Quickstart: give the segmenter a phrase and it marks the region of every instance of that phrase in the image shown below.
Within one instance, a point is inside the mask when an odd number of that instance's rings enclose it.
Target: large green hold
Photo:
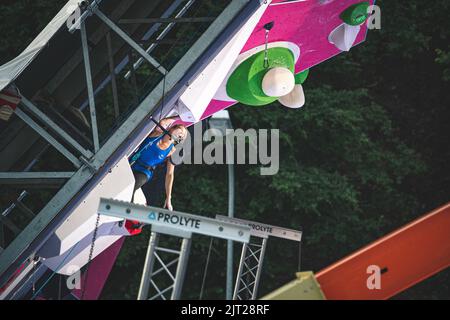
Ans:
[[[260,106],[270,104],[278,99],[275,97],[270,97],[264,94],[262,90],[262,81],[264,76],[269,69],[277,67],[285,67],[294,73],[295,64],[293,52],[286,48],[277,47],[268,49],[268,67],[264,67],[264,51],[255,54],[241,63],[231,75],[227,82],[226,89],[228,96],[244,104],[254,106]]]
[[[296,74],[295,77],[295,83],[298,84],[303,84],[306,80],[309,74],[309,69],[307,69],[301,72]]]
[[[369,15],[368,13],[368,9],[371,3],[367,2],[360,2],[349,7],[341,13],[340,17],[346,24],[354,26],[359,25],[360,25],[366,21]]]

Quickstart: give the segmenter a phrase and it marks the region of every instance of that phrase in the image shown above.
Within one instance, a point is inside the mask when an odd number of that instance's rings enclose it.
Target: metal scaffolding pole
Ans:
[[[111,79],[111,83],[113,99],[114,110],[115,118],[119,118],[120,112],[119,107],[118,92],[117,85],[115,68],[113,51],[112,48],[111,34],[109,31],[106,35],[107,46],[109,63],[109,68]]]
[[[229,240],[227,242],[227,266],[226,289],[226,299],[231,301],[233,290],[233,258],[234,252],[233,241]],[[235,183],[234,168],[234,164],[228,164],[228,217],[232,218],[234,217],[235,195]]]
[[[59,185],[63,183],[72,176],[75,172],[0,172],[0,184],[5,185],[20,185],[24,184],[45,185]]]
[[[151,18],[129,19],[123,19],[119,20],[119,24],[143,24],[164,23],[198,23],[209,22],[214,21],[215,17],[194,17],[184,18],[181,17],[177,18]]]
[[[191,238],[183,238],[180,253],[177,269],[175,277],[174,285],[171,298],[172,300],[176,300],[180,299],[181,295],[182,285],[183,285],[186,273],[188,260],[190,251],[191,243]]]
[[[87,150],[83,147],[74,139],[66,132],[61,128],[37,107],[29,100],[26,97],[22,96],[22,102],[24,106],[43,122],[50,126],[48,127],[54,131],[74,148],[79,151],[82,155],[89,159],[93,155],[91,151]]]
[[[81,24],[81,39],[83,51],[84,64],[85,68],[87,89],[89,98],[89,102],[91,122],[91,128],[93,137],[94,149],[96,153],[100,149],[98,133],[97,121],[95,103],[95,99],[92,78],[91,68],[89,54],[89,50],[86,29],[86,25],[84,21]]]
[[[82,164],[79,159],[75,156],[60,143],[44,129],[40,126],[30,117],[26,114],[18,107],[15,111],[15,114],[34,130],[43,138],[62,154],[76,166],[74,167],[80,168]]]
[[[171,301],[180,299],[188,262],[190,251],[192,234],[188,233],[181,237],[182,240],[180,248],[177,250],[159,245],[159,240],[161,235],[176,236],[178,230],[174,229],[167,233],[163,231],[153,232],[151,234],[138,295],[138,300],[154,300],[158,299],[167,300],[169,296]],[[171,259],[164,259],[160,253],[171,254]],[[148,295],[151,289],[157,292],[148,299]],[[160,264],[160,268],[154,271],[156,261]],[[173,272],[173,265],[176,265],[176,271]]]
[[[167,74],[167,70],[157,61],[152,57],[140,46],[129,36],[122,30],[112,21],[98,9],[94,9],[94,13],[106,24],[117,34],[125,41],[144,58],[151,64],[156,68],[163,74]]]
[[[233,300],[246,300],[248,299],[255,300],[257,296],[257,290],[258,290],[262,267],[264,259],[265,251],[267,244],[267,238],[263,238],[260,244],[256,241],[243,244],[243,246],[239,268],[233,297]]]
[[[257,222],[235,218],[225,217],[227,216],[216,215],[216,220],[250,226],[251,230],[251,238],[249,242],[243,244],[240,262],[233,295],[234,300],[256,299],[262,270],[267,242],[269,237],[275,237],[295,241],[301,243],[302,232],[298,230],[289,229]]]
[[[141,279],[137,300],[145,300],[148,298],[148,294],[150,285],[150,280],[154,274],[153,269],[155,260],[154,255],[156,246],[158,245],[159,239],[159,234],[153,231],[150,236],[149,242],[148,246]]]
[[[156,41],[160,41],[161,40],[168,34],[175,24],[175,23],[171,22],[166,26],[160,34],[156,37]],[[193,4],[195,0],[189,0],[181,9],[175,16],[175,18],[181,18]],[[159,43],[154,43],[151,45],[145,50],[147,54],[149,54],[155,49],[158,44]],[[143,59],[141,58],[137,60],[137,61],[133,66],[136,71],[141,65],[143,61]],[[171,9],[175,10],[175,8],[182,2],[180,1],[176,1],[175,3],[174,1],[174,6],[169,9]],[[127,78],[131,75],[131,71],[126,73],[125,78]],[[161,25],[159,24],[155,24],[155,26],[157,25]],[[166,17],[161,17],[164,18],[168,18]]]
[[[115,164],[128,153],[124,143],[134,148],[144,130],[148,130],[147,126],[141,125],[143,120],[156,109],[161,96],[163,80],[148,94],[114,133],[102,146],[89,163],[92,168],[102,170],[98,173],[90,170],[77,159],[73,159],[79,168],[74,174],[15,239],[0,253],[0,285],[4,285],[19,266],[22,261],[36,252],[55,229],[61,221],[67,218],[75,206],[80,203],[85,195],[85,190],[88,190],[104,176],[107,169]],[[171,102],[178,98],[185,89],[184,83],[186,83],[200,72],[226,44],[245,22],[260,6],[259,2],[244,0],[233,0],[167,74],[167,91],[174,89],[169,98]],[[79,20],[80,22],[91,13],[86,11]],[[77,29],[77,23],[71,28],[72,32]]]

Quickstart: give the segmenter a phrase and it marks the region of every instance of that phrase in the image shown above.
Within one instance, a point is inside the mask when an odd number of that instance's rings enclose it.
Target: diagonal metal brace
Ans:
[[[143,57],[159,71],[163,74],[167,74],[167,70],[157,61],[151,56],[138,44],[103,13],[97,8],[92,8],[93,12],[107,25],[118,35],[125,41]]]

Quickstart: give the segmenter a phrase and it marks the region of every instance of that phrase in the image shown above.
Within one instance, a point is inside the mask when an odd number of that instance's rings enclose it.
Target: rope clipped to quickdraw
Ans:
[[[265,41],[264,60],[264,68],[268,68],[269,67],[268,54],[268,43],[269,33],[271,29],[272,29],[274,25],[274,21],[273,21],[264,25],[263,27],[265,30]]]
[[[164,135],[167,135],[171,137],[174,142],[175,146],[176,145],[180,142],[178,138],[173,136],[167,129],[160,124],[162,116],[164,111],[165,105],[165,95],[166,79],[167,71],[164,75],[163,82],[163,91],[161,101],[162,108],[161,109],[159,122],[152,117],[150,117],[150,121],[151,121],[162,131]],[[147,149],[152,142],[150,142],[140,148],[135,152],[131,158],[130,163],[132,165],[139,159],[140,155],[143,151]]]
[[[159,121],[157,121],[152,117],[149,119],[160,129],[161,129],[164,134],[164,135],[168,135],[173,140],[175,145],[179,144],[180,143],[180,139],[179,138],[172,135],[169,131],[169,130],[162,126],[160,123],[164,114],[165,106],[166,108],[165,102],[166,86],[166,82],[167,70],[164,74],[163,81],[163,91],[161,101],[161,106],[160,117]]]

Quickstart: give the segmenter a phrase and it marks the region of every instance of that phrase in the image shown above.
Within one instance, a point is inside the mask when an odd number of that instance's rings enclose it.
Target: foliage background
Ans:
[[[308,104],[301,110],[289,110],[276,103],[261,109],[239,105],[232,108],[232,120],[235,128],[279,128],[281,132],[281,154],[279,175],[260,177],[256,166],[236,166],[237,184],[236,216],[294,228],[302,226],[304,231],[301,269],[318,271],[362,246],[449,201],[450,189],[450,104],[448,90],[450,86],[449,15],[450,1],[380,1],[382,11],[382,29],[369,32],[367,41],[350,52],[342,54],[312,69],[309,78],[304,86]],[[227,172],[225,166],[185,166],[177,168],[174,201],[175,209],[212,216],[227,213]],[[16,1],[1,1],[0,10],[0,64],[12,59],[28,44],[63,5],[64,0]],[[135,299],[148,237],[148,229],[144,234],[127,240],[102,297]],[[265,294],[291,280],[298,267],[298,246],[284,241],[270,240],[259,294]],[[401,294],[396,299],[450,299],[450,271],[446,270]],[[209,243],[208,239],[199,238],[194,244],[184,294],[185,298],[198,298]],[[207,281],[206,298],[224,298],[225,278],[225,242],[215,243]],[[236,245],[236,262],[240,251]]]

